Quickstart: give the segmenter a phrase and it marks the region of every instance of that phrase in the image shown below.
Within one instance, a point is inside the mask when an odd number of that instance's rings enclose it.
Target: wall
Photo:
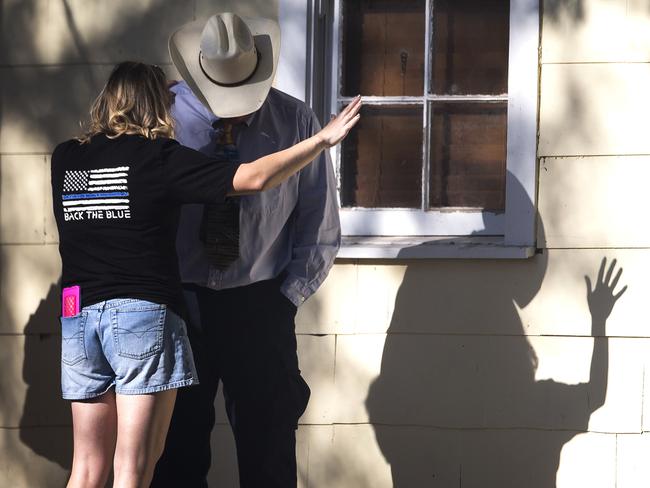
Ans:
[[[650,152],[644,124],[650,105],[646,88],[650,81],[650,2],[646,0],[545,0],[543,16],[539,151],[539,255],[527,261],[339,261],[320,292],[302,307],[298,319],[301,366],[312,388],[312,399],[298,432],[299,479],[302,487],[550,487],[636,487],[650,484],[650,443],[645,369],[650,350],[644,307],[650,261],[650,229],[645,223],[645,180]],[[133,57],[162,65],[172,75],[165,40],[174,27],[219,8],[280,18],[285,31],[301,32],[301,2],[126,0],[0,0],[0,211],[0,487],[63,487],[70,465],[71,438],[68,405],[59,400],[58,369],[57,283],[60,268],[49,198],[49,154],[56,143],[74,134],[114,62]],[[235,486],[236,472],[231,438],[222,413],[213,437],[215,466],[211,475],[214,486]],[[625,269],[618,288],[629,286],[616,304],[605,289],[589,307],[585,275],[594,283],[603,257]],[[299,95],[304,80],[303,56],[284,59],[279,85]]]

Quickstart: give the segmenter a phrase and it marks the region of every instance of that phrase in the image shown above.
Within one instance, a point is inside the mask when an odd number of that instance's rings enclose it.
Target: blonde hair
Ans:
[[[138,134],[150,139],[161,137],[173,138],[174,134],[171,113],[172,95],[168,88],[166,77],[160,67],[137,62],[122,62],[115,66],[106,84],[91,106],[89,123],[86,132],[77,138],[82,143],[88,143],[96,134],[103,134],[110,138],[116,138],[124,134]]]

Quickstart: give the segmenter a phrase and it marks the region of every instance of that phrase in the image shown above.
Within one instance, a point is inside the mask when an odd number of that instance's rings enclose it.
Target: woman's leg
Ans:
[[[116,395],[117,413],[118,419],[117,423],[118,429],[114,463],[114,488],[145,488],[149,486],[157,460],[162,455],[176,396],[176,390],[173,389],[153,394],[135,395]]]
[[[117,419],[115,394],[112,389],[97,398],[85,401],[73,401],[71,405],[72,409],[74,450],[72,471],[67,488],[104,488],[110,471],[115,447],[117,430]]]

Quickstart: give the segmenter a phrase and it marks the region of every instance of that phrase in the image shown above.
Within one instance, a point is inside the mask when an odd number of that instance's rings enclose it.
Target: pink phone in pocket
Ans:
[[[64,288],[62,294],[62,317],[71,317],[80,314],[80,287],[77,285]]]

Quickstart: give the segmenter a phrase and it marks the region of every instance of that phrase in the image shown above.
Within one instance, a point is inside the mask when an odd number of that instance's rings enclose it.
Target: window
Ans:
[[[419,236],[420,240],[458,236],[489,238],[492,246],[533,248],[534,242],[539,9],[537,0],[335,0],[333,10],[331,111],[338,110],[360,92],[364,100],[361,122],[335,154],[339,184],[343,234],[359,241],[363,236]]]

